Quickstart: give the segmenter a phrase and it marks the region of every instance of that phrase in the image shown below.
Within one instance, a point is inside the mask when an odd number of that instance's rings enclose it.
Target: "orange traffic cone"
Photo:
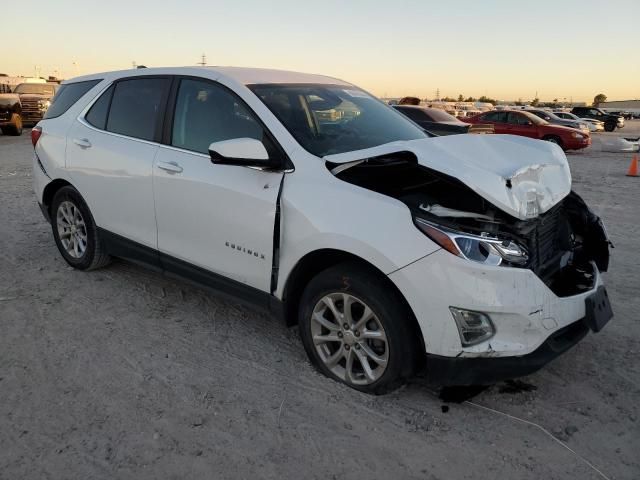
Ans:
[[[626,175],[632,177],[636,177],[640,176],[638,173],[638,156],[636,155],[635,154],[632,160],[628,171]]]

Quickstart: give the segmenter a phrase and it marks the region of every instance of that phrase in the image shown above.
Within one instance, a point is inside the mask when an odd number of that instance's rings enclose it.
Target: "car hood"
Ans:
[[[369,158],[378,157],[400,152],[410,152],[415,155],[419,164],[458,179],[484,198],[505,212],[522,220],[530,219],[548,210],[569,194],[571,187],[571,175],[566,157],[560,147],[552,143],[511,135],[460,135],[394,142],[367,149],[325,156],[324,160],[334,164],[361,163]],[[342,169],[349,166],[343,164]]]

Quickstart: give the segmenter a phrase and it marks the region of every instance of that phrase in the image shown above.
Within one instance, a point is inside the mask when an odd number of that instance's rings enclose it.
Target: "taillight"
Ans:
[[[31,139],[34,149],[38,141],[42,134],[42,128],[37,126],[31,129]]]

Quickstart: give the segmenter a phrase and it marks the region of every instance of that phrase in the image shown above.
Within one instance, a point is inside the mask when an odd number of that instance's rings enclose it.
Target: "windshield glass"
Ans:
[[[523,111],[519,112],[521,113],[527,117],[534,125],[547,125],[548,123],[547,121],[529,112]]]
[[[320,157],[373,147],[395,141],[428,138],[426,133],[402,115],[363,91],[351,86],[326,85],[322,84],[286,85],[264,84],[250,87],[302,146],[311,153]]]
[[[26,94],[31,94],[54,95],[54,89],[53,85],[42,84],[28,83],[19,84],[15,89],[13,93]]]
[[[461,122],[457,118],[443,110],[438,109],[434,108],[431,108],[427,110],[428,115],[432,117],[434,121],[439,122],[457,122],[455,123]]]

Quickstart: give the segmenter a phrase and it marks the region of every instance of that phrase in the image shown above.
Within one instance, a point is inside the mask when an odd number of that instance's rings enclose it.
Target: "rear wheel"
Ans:
[[[90,210],[77,190],[69,185],[60,189],[54,196],[51,207],[51,220],[53,233],[56,244],[61,254],[67,263],[73,267],[82,270],[90,270],[102,267],[108,263],[110,259],[100,238]]]
[[[606,130],[604,131],[610,132],[614,131],[616,128],[616,124],[614,123],[605,123],[604,129]]]
[[[324,374],[363,392],[379,394],[387,392],[399,386],[414,373],[419,346],[411,327],[411,312],[379,273],[355,263],[344,263],[319,273],[307,286],[301,299],[299,314],[300,334],[306,351],[312,363]]]

